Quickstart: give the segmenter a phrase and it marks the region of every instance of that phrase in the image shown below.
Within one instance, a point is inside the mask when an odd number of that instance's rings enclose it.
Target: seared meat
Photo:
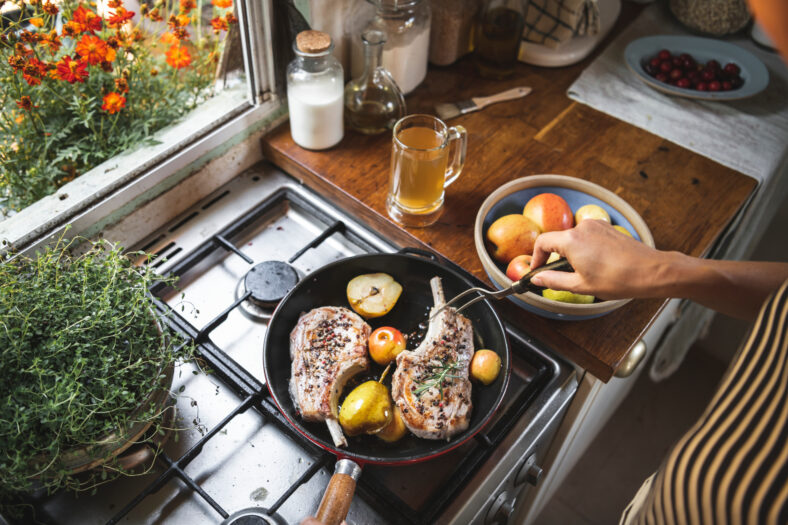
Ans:
[[[401,352],[397,357],[397,367],[392,379],[392,398],[399,407],[405,424],[414,435],[428,439],[448,439],[468,428],[472,409],[471,384],[468,378],[470,363],[474,352],[472,324],[469,320],[450,307],[445,309],[430,321],[425,338],[415,350]],[[440,279],[436,277],[430,281],[434,300],[434,310],[446,303]]]
[[[335,446],[346,446],[347,442],[338,421],[338,400],[346,382],[356,374],[368,369],[367,344],[371,329],[363,319],[349,309],[338,307],[320,307],[302,315],[290,336],[290,352],[292,363],[290,386],[290,393],[295,404],[304,419],[308,421],[326,421]]]

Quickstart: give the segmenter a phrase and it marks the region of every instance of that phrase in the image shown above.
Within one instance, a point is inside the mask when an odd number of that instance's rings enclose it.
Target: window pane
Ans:
[[[96,2],[72,0],[42,0],[26,4],[6,2],[2,7],[3,15],[0,39],[0,155],[0,207],[5,215],[27,206],[123,151],[157,143],[151,137],[157,131],[181,120],[207,102],[212,107],[232,107],[234,101],[248,98],[233,0],[152,0],[148,5],[134,0],[103,0]],[[231,99],[223,104],[216,104],[216,97]]]

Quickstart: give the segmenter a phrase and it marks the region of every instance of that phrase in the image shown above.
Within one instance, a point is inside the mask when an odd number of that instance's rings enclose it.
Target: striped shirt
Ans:
[[[621,524],[712,524],[716,525],[763,524],[788,524],[788,280],[764,305],[745,343],[734,358],[715,395],[701,417],[670,451],[657,473],[646,481],[622,517]]]

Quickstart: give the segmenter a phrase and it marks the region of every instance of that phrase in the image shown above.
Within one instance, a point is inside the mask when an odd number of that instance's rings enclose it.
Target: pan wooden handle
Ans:
[[[353,498],[356,486],[356,482],[361,472],[360,466],[348,458],[337,461],[334,473],[327,486],[319,507],[316,518],[326,525],[339,525],[345,519]]]

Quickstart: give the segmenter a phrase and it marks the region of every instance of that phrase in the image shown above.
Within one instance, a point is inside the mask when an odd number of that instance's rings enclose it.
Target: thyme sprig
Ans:
[[[124,430],[140,422],[153,422],[153,431],[161,431],[161,405],[145,405],[152,392],[170,387],[165,367],[192,356],[194,348],[155,323],[153,302],[148,293],[150,285],[157,280],[174,285],[174,279],[159,277],[149,266],[135,267],[119,246],[104,241],[95,243],[79,238],[69,241],[62,238],[33,258],[17,255],[0,264],[0,378],[0,473],[0,508],[7,510],[18,494],[39,487],[52,491],[62,488],[89,490],[120,472],[111,464],[99,474],[75,478],[64,460],[70,451],[83,448],[89,454],[102,450],[108,435],[119,441],[126,439]],[[86,249],[80,256],[71,254],[77,244]]]
[[[441,402],[443,399],[443,383],[445,379],[455,379],[461,377],[450,373],[459,368],[460,363],[456,361],[451,363],[443,363],[440,367],[434,366],[430,371],[430,376],[423,382],[415,382],[419,386],[412,392],[418,397],[431,388],[435,387],[439,391]]]

